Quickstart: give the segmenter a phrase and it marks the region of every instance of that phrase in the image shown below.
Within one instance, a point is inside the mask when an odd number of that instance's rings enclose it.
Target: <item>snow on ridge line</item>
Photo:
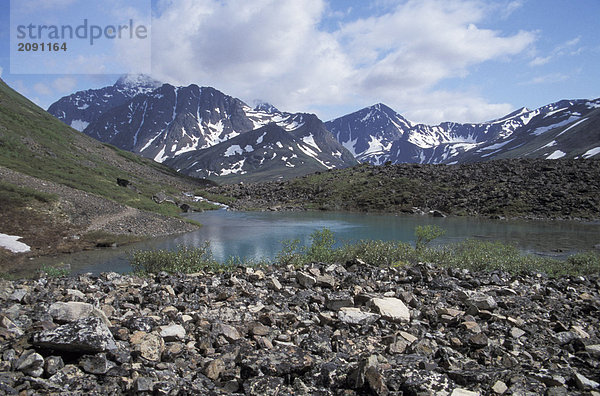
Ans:
[[[32,249],[27,244],[17,241],[22,238],[19,236],[14,236],[0,233],[0,248],[4,248],[14,253],[23,253],[28,252]]]

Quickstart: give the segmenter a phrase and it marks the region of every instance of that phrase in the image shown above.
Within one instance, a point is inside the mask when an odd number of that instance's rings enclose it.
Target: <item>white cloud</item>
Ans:
[[[568,55],[573,56],[581,54],[583,52],[583,48],[575,48],[579,43],[582,37],[576,37],[572,39],[558,45],[546,56],[537,56],[531,61],[529,63],[530,66],[540,66],[546,64],[555,59],[564,56]]]
[[[2,77],[3,69],[0,65],[0,79]]]
[[[569,79],[569,76],[562,73],[551,73],[549,74],[542,75],[534,78],[529,81],[524,82],[519,85],[530,85],[545,84],[561,82]]]
[[[299,111],[317,107],[353,103],[356,108],[381,101],[399,110],[424,117],[414,121],[439,121],[444,120],[473,121],[464,117],[502,116],[508,105],[487,103],[483,97],[470,98],[469,93],[436,91],[436,85],[447,79],[467,76],[472,67],[490,60],[503,61],[526,50],[536,40],[533,32],[520,32],[507,36],[501,32],[477,27],[491,11],[487,2],[466,0],[449,2],[438,0],[409,1],[389,8],[390,12],[344,24],[335,32],[325,32],[318,29],[319,24],[330,12],[323,0],[257,0],[250,2],[242,0],[193,0],[165,1],[159,3],[160,11],[152,26],[153,42],[153,73],[157,78],[177,84],[211,85],[227,93],[249,101],[259,96],[286,110]],[[435,115],[429,115],[421,109],[431,108],[435,104]],[[516,9],[520,2],[512,2],[506,7]],[[465,103],[458,107],[454,101],[460,98]]]

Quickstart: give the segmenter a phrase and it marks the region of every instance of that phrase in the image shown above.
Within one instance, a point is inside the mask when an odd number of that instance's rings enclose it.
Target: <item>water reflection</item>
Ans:
[[[600,242],[600,224],[569,222],[523,221],[503,221],[467,218],[435,218],[427,216],[404,216],[319,212],[296,212],[288,213],[266,212],[240,212],[214,211],[189,215],[193,219],[205,225],[197,231],[173,237],[159,238],[122,248],[84,252],[51,259],[39,259],[40,263],[52,264],[60,261],[70,263],[74,272],[99,272],[108,271],[131,272],[127,256],[136,249],[175,249],[178,245],[201,246],[207,239],[211,244],[211,249],[216,259],[223,261],[232,256],[251,259],[273,258],[281,248],[281,241],[298,238],[303,244],[308,244],[310,234],[325,227],[333,231],[339,243],[354,242],[362,239],[414,241],[414,228],[419,225],[436,224],[448,231],[439,243],[455,242],[467,238],[477,238],[514,243],[522,249],[531,252],[541,252],[551,255],[589,249]]]

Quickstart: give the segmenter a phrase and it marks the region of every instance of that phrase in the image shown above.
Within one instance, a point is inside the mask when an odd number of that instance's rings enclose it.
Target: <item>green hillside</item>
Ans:
[[[192,190],[199,185],[206,185],[201,181],[184,177],[167,167],[152,161],[101,143],[80,133],[64,124],[13,90],[0,79],[0,165],[42,179],[52,181],[102,196],[135,208],[173,215],[179,212],[175,206],[166,206],[157,204],[151,199],[153,194],[163,191],[169,194],[175,194],[185,190]],[[116,184],[116,178],[128,179],[138,190],[123,188]]]
[[[5,272],[22,264],[27,257],[80,250],[100,245],[109,245],[139,239],[144,237],[188,231],[195,227],[179,218],[182,209],[171,203],[155,203],[153,196],[169,197],[180,203],[190,200],[182,193],[215,184],[210,182],[180,175],[171,169],[152,161],[101,143],[67,126],[12,89],[0,79],[0,233],[19,236],[32,248],[30,253],[16,255],[0,247],[0,272]],[[125,187],[119,185],[116,179],[124,179],[130,184]]]

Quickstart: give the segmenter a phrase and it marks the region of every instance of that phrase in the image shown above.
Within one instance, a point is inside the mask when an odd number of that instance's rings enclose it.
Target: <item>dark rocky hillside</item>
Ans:
[[[236,198],[233,208],[244,209],[298,210],[302,209],[337,210],[401,213],[420,213],[435,210],[445,214],[494,217],[514,217],[556,219],[600,219],[600,160],[497,160],[486,162],[457,165],[432,165],[410,164],[376,166],[364,164],[350,168],[318,173],[284,182],[235,185],[218,187],[213,191]]]
[[[272,395],[580,395],[596,395],[600,388],[600,278],[596,275],[551,279],[541,275],[513,276],[501,272],[477,273],[456,269],[442,269],[423,264],[401,268],[379,268],[361,262],[329,265],[314,264],[301,268],[240,269],[222,274],[201,273],[190,276],[158,276],[146,278],[110,273],[98,277],[46,278],[0,283],[0,393],[9,394],[39,394]]]

